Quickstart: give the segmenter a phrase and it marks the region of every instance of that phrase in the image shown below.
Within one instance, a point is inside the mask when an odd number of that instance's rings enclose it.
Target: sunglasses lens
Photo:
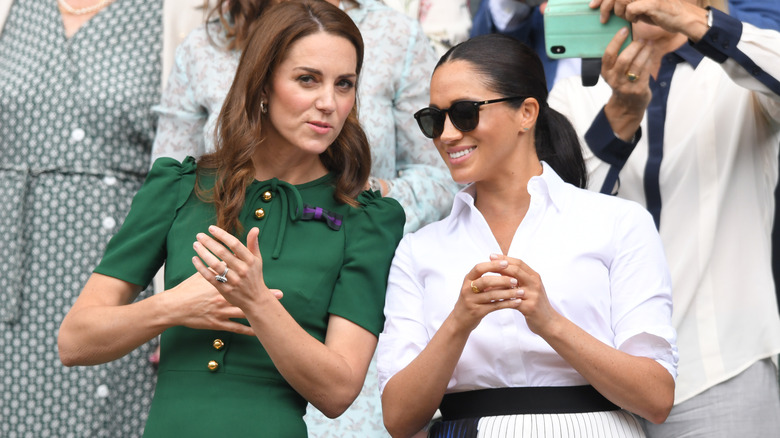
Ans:
[[[443,128],[444,114],[440,111],[434,108],[425,108],[417,112],[414,116],[417,121],[420,128],[424,135],[429,138],[434,138],[441,135]]]
[[[473,131],[477,126],[478,123],[479,107],[473,104],[475,102],[461,101],[452,105],[449,111],[451,121],[456,128],[463,132]]]

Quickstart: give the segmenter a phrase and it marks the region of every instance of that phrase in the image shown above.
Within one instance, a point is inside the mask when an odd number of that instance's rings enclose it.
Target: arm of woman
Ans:
[[[190,196],[195,183],[195,160],[190,158],[182,162],[164,158],[154,164],[144,184],[134,197],[130,210],[120,229],[107,245],[103,258],[62,323],[58,341],[61,360],[65,365],[87,365],[101,363],[116,359],[174,325],[225,330],[252,335],[251,330],[228,319],[244,317],[240,310],[228,304],[215,288],[196,273],[170,290],[133,303],[139,293],[152,279],[167,256],[166,245],[168,234],[178,210]]]
[[[230,320],[230,318],[244,318],[243,311],[229,304],[200,274],[195,274],[177,286],[167,291],[133,303],[142,288],[137,285],[106,275],[94,273],[90,277],[81,293],[61,324],[58,336],[58,347],[61,360],[65,366],[100,364],[120,358],[158,335],[171,326],[181,325],[193,328],[231,331],[240,334],[253,335],[252,330],[244,325]]]
[[[406,224],[403,232],[412,232],[424,225],[442,218],[450,209],[452,200],[459,188],[452,179],[447,168],[432,142],[421,134],[413,116],[416,111],[428,105],[430,76],[437,61],[430,43],[417,22],[404,17],[403,23],[409,22],[409,29],[399,33],[403,35],[408,34],[406,50],[402,51],[400,75],[392,80],[397,85],[392,107],[396,142],[395,155],[395,177],[386,181],[387,191],[383,190],[383,194],[398,200],[403,207],[406,214]]]
[[[636,414],[656,424],[662,423],[668,416],[673,404],[675,383],[673,377],[662,365],[650,358],[634,356],[604,344],[564,317],[558,315],[551,318],[546,327],[538,333],[602,395],[620,407]],[[529,304],[525,299],[522,309],[530,309],[528,313],[536,311],[533,299]]]
[[[361,390],[382,323],[382,307],[389,268],[393,253],[402,235],[403,211],[394,199],[377,197],[373,192],[363,192],[358,197],[361,208],[352,210],[345,220],[345,247],[340,269],[332,291],[321,291],[330,295],[328,324],[324,343],[304,330],[273,294],[281,291],[268,289],[264,280],[262,257],[260,253],[257,227],[249,230],[246,247],[235,237],[215,226],[208,228],[213,237],[200,233],[194,246],[199,257],[193,258],[193,263],[200,273],[231,303],[243,310],[255,334],[284,378],[305,398],[328,417],[336,417],[346,410]],[[213,272],[222,272],[229,266],[226,283],[217,282]],[[301,266],[301,272],[305,275],[306,266]]]
[[[593,0],[592,6],[600,5],[602,16],[614,8],[614,13],[632,22],[643,21],[658,26],[670,33],[681,34],[687,37],[692,46],[706,56],[723,65],[725,70],[736,82],[749,89],[767,94],[780,95],[780,69],[775,61],[780,54],[780,33],[767,29],[761,29],[745,24],[721,11],[713,8],[708,10],[683,0],[664,1],[656,0]]]
[[[478,264],[465,276],[458,299],[453,309],[437,331],[428,341],[426,329],[422,325],[422,313],[421,287],[415,282],[410,274],[413,262],[408,258],[409,247],[402,243],[398,250],[391,269],[386,308],[387,321],[380,339],[380,346],[377,353],[377,367],[379,372],[384,422],[387,429],[393,437],[409,437],[422,429],[430,420],[439,406],[471,332],[488,313],[499,309],[516,307],[518,302],[513,299],[517,291],[512,288],[514,278],[503,276],[481,276],[487,272],[500,272],[509,264],[504,261],[495,261]],[[492,289],[478,294],[472,290],[472,280],[475,287],[481,290]]]
[[[328,417],[335,418],[345,411],[360,392],[376,343],[376,335],[346,319],[335,315],[330,315],[325,342],[321,342],[306,332],[275,297],[275,291],[266,286],[262,271],[262,261],[258,241],[259,228],[252,228],[247,235],[247,246],[242,245],[238,238],[213,225],[208,230],[215,238],[199,233],[194,247],[200,258],[194,257],[193,262],[201,275],[217,288],[226,299],[244,312],[252,330],[268,353],[277,369],[293,388]],[[223,272],[226,265],[230,267],[225,284],[217,282],[213,272]]]
[[[611,346],[593,336],[552,307],[539,274],[522,261],[501,255],[491,256],[497,260],[506,260],[511,264],[505,273],[517,276],[519,289],[523,290],[519,311],[524,315],[530,329],[541,337],[600,393],[615,404],[655,423],[661,423],[666,419],[673,405],[677,356],[675,344],[676,335],[671,324],[671,281],[661,242],[649,213],[633,202],[630,208],[611,225],[615,230],[614,252],[605,263],[609,267],[610,307],[610,322],[614,337]]]

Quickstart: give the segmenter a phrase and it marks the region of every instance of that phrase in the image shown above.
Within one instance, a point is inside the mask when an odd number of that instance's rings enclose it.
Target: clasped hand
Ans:
[[[479,263],[465,276],[460,295],[453,311],[455,317],[468,330],[473,330],[487,314],[500,309],[516,309],[523,314],[530,329],[535,333],[540,335],[551,327],[559,315],[550,304],[540,276],[521,260],[498,254],[492,254],[489,262]]]
[[[254,306],[262,305],[264,299],[281,299],[283,294],[280,290],[270,289],[265,284],[262,271],[262,260],[258,243],[259,230],[252,227],[247,236],[247,245],[242,244],[236,237],[216,226],[210,226],[209,231],[213,237],[199,232],[192,247],[198,255],[191,260],[198,272],[179,286],[189,291],[190,300],[196,303],[192,308],[190,320],[186,325],[195,328],[203,328],[232,331],[238,333],[253,335],[252,328],[229,319],[246,318],[245,314]],[[219,275],[224,275],[224,282],[218,280]]]

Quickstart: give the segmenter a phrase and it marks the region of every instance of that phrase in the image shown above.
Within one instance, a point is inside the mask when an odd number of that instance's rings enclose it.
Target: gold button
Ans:
[[[265,216],[265,212],[264,209],[260,208],[255,211],[255,215],[257,219],[261,219]]]
[[[217,350],[221,350],[224,346],[225,345],[223,341],[220,339],[215,339],[213,342],[213,347]]]
[[[208,362],[208,369],[213,372],[216,371],[219,366],[218,362],[214,361],[216,360],[212,360]]]
[[[262,196],[263,201],[268,202],[272,199],[272,193],[269,191],[267,191],[263,193]]]

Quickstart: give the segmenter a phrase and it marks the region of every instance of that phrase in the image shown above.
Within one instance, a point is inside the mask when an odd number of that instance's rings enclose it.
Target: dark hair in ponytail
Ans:
[[[469,62],[480,74],[483,84],[488,88],[503,96],[525,96],[535,98],[539,104],[539,112],[535,129],[535,147],[539,159],[548,163],[563,180],[584,189],[587,182],[587,173],[578,136],[575,130],[567,118],[547,105],[548,91],[542,64],[537,54],[526,45],[513,38],[498,34],[487,34],[472,38],[451,48],[439,61],[436,68],[448,62],[458,60]],[[523,104],[521,100],[507,102],[506,104],[518,108]]]

